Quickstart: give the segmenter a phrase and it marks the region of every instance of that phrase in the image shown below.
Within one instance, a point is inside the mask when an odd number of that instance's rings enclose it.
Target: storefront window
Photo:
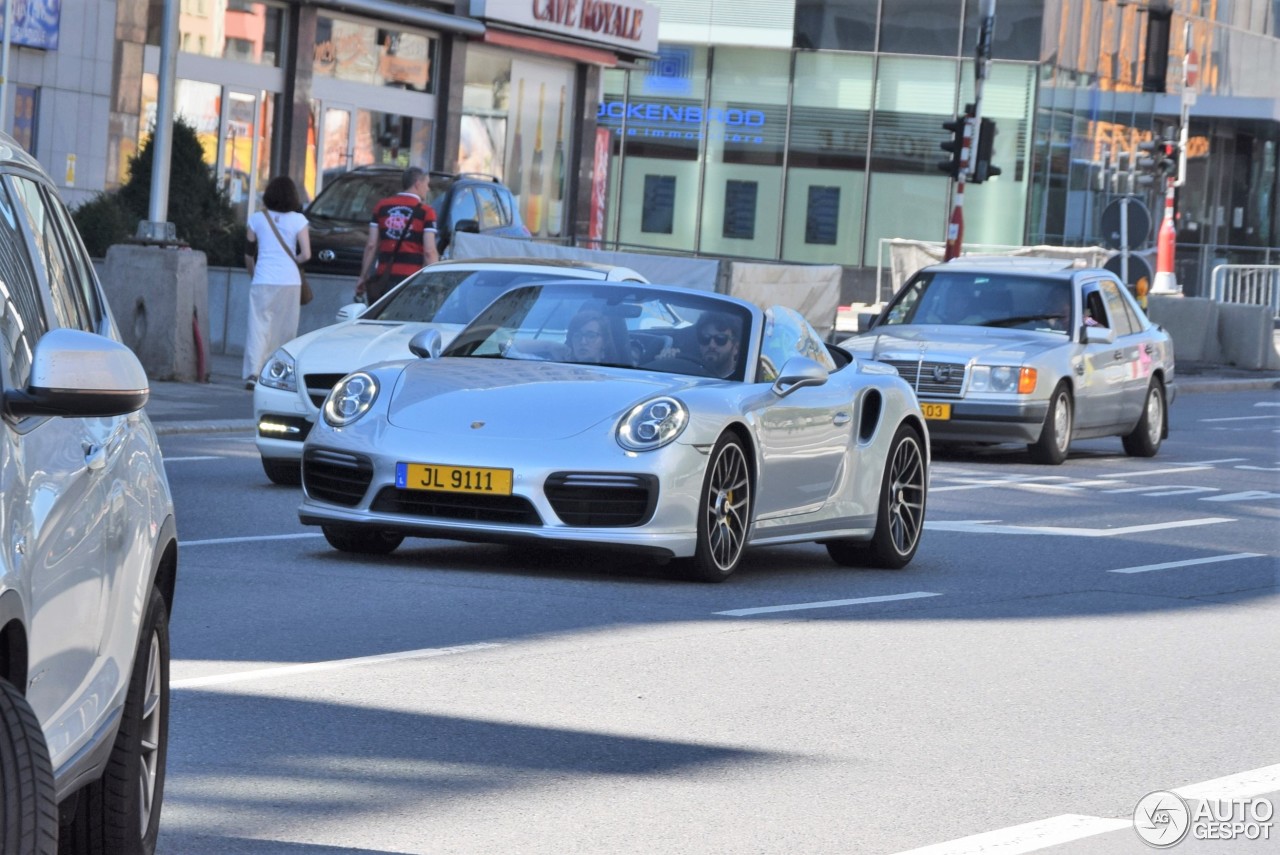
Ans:
[[[209,57],[277,67],[283,52],[283,24],[286,12],[285,7],[272,4],[242,0],[180,0],[179,15],[179,49],[184,52]],[[152,0],[148,18],[148,44],[159,46],[163,19],[163,3]]]
[[[794,46],[798,48],[855,51],[874,51],[876,44],[878,15],[880,0],[796,0],[795,9]]]
[[[623,78],[609,74],[596,120],[612,137],[610,233],[624,246],[693,251],[697,246],[702,199],[699,154],[711,129],[724,130],[725,122],[710,123],[703,109],[707,77],[707,48],[688,45],[663,45],[659,59],[630,74],[628,94],[617,89]],[[723,197],[719,207],[723,217]]]
[[[717,48],[714,57],[710,98],[703,125],[706,141],[700,252],[768,258],[777,257],[781,220],[782,167],[785,149],[790,62],[790,51],[747,48]]]
[[[938,147],[945,134],[941,124],[955,116],[957,72],[955,61],[914,57],[886,56],[880,59],[873,120],[871,175],[863,264],[875,268],[880,254],[880,239],[901,238],[940,241],[945,238],[949,178],[935,166],[945,153]]]
[[[316,41],[314,51],[314,74],[357,83],[392,87],[427,93],[435,93],[433,69],[437,40],[421,34],[382,29],[367,24],[321,16],[317,20]]]
[[[498,176],[514,195],[525,225],[535,237],[559,237],[566,229],[567,160],[571,143],[572,106],[575,99],[573,68],[569,65],[525,59],[502,51],[473,48],[468,50],[458,169]]]
[[[1022,64],[991,64],[983,90],[983,117],[993,120],[995,132],[991,163],[1001,170],[1000,175],[981,184],[968,186],[965,193],[965,242],[977,245],[1004,246],[1019,245],[1023,242],[1024,220],[1028,197],[1026,164],[1035,96],[1036,67]],[[960,101],[965,103],[973,101],[973,62],[966,62],[962,64]]]
[[[830,53],[797,53],[789,148],[782,258],[801,262],[858,264],[872,98],[873,61],[870,56]]]

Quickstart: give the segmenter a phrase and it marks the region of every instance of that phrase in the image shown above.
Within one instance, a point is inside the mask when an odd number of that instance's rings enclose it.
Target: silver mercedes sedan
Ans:
[[[1062,464],[1074,439],[1119,435],[1129,456],[1153,457],[1168,433],[1168,407],[1176,395],[1173,344],[1167,332],[1151,322],[1117,277],[1102,269],[1060,269],[1051,264],[977,264],[955,261],[921,269],[901,288],[867,330],[841,343],[853,354],[891,364],[916,391],[934,442],[1024,442],[1035,463]]]
[[[836,563],[901,568],[913,559],[923,530],[929,462],[927,426],[909,386],[890,368],[825,344],[799,313],[785,307],[762,308],[724,295],[646,284],[563,281],[524,285],[500,295],[442,351],[439,330],[424,330],[410,344],[417,358],[376,363],[337,382],[303,448],[301,522],[319,526],[334,549],[360,553],[390,553],[408,536],[496,542],[547,542],[623,549],[675,561],[683,576],[717,582],[734,573],[747,546],[822,541]]]

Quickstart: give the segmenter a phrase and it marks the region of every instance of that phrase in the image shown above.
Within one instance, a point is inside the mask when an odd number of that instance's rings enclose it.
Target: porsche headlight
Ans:
[[[660,397],[637,405],[623,419],[617,429],[617,440],[623,448],[633,451],[646,451],[660,448],[677,438],[688,423],[688,410],[682,402],[672,397]]]
[[[293,392],[297,391],[297,381],[294,357],[282,348],[275,352],[263,367],[258,379],[259,384],[276,389]]]
[[[1035,368],[1012,366],[990,366],[976,365],[971,369],[969,392],[986,392],[1027,394],[1035,390],[1037,373]]]
[[[334,427],[342,427],[350,424],[362,417],[371,407],[378,395],[379,385],[376,379],[367,373],[358,372],[344,378],[332,389],[323,406],[323,413],[326,423]]]

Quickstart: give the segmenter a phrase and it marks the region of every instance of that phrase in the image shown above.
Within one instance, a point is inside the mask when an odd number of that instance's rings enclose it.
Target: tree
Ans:
[[[242,264],[245,229],[218,183],[213,168],[204,161],[203,150],[194,127],[183,118],[174,118],[170,164],[168,221],[174,223],[177,237],[206,254],[209,266],[238,266]],[[106,192],[78,207],[73,215],[91,254],[102,258],[111,244],[127,241],[136,233],[137,224],[149,216],[152,168],[155,136],[153,133],[139,153],[129,160],[129,180],[117,190]]]

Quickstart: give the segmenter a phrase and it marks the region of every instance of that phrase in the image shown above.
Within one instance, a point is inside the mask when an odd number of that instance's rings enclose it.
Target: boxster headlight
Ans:
[[[660,397],[645,402],[631,409],[618,425],[617,440],[623,448],[633,451],[646,451],[659,448],[669,443],[679,436],[688,423],[688,410],[682,402],[672,397]]]
[[[373,376],[363,372],[357,372],[344,378],[332,389],[323,406],[323,413],[326,423],[334,427],[342,427],[350,424],[362,417],[369,410],[376,399],[379,391],[379,384]]]
[[[258,378],[258,383],[264,386],[285,391],[293,392],[297,391],[296,367],[294,357],[282,348],[274,353],[264,366]]]

